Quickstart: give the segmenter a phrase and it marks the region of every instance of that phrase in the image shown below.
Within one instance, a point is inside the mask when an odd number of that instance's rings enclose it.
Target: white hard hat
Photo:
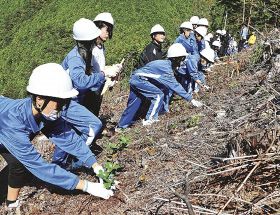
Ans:
[[[204,40],[210,42],[210,38],[207,34],[204,38]]]
[[[209,25],[208,20],[205,18],[201,18],[198,23],[199,26],[207,26],[208,28]]]
[[[226,35],[226,30],[224,28],[221,32],[221,35]]]
[[[165,31],[163,27],[159,24],[154,25],[151,29],[150,35],[151,34],[162,32],[165,33]]]
[[[96,26],[92,20],[91,20],[83,18],[80,19],[74,23],[73,28],[73,38],[76,40],[83,41],[87,41],[92,40],[96,38],[101,35],[101,30],[98,28]]]
[[[182,44],[178,43],[175,43],[171,45],[168,50],[167,55],[168,58],[177,57],[187,56],[189,54],[186,51],[186,50]]]
[[[214,50],[210,48],[205,48],[207,49],[203,49],[200,53],[200,55],[207,59],[209,61],[213,63],[214,63],[214,59],[215,55]]]
[[[222,33],[223,32],[219,29],[215,31],[217,32],[216,33],[221,35]]]
[[[207,35],[210,39],[213,38],[213,34],[212,33],[208,33]]]
[[[183,22],[180,26],[180,28],[184,28],[193,30],[193,26],[191,22]]]
[[[206,36],[207,32],[207,28],[203,26],[200,26],[196,28],[195,31],[196,32],[204,38]]]
[[[190,18],[190,22],[194,25],[197,25],[199,21],[199,17],[197,16],[193,16]]]
[[[221,45],[220,41],[217,40],[213,42],[212,45],[214,46],[221,47]]]
[[[103,13],[98,14],[93,21],[102,21],[112,24],[110,25],[114,25],[114,21],[112,16],[111,13],[107,12],[103,12]]]
[[[53,97],[58,98],[62,98],[64,99],[73,97],[78,95],[78,91],[77,90],[73,88],[72,82],[70,77],[63,68],[60,64],[52,63],[48,63],[39,66],[34,69],[29,79],[29,83],[26,89],[29,93],[37,95]]]

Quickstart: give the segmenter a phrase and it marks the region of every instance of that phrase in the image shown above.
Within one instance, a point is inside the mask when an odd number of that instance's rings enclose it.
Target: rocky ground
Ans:
[[[212,88],[195,96],[204,102],[204,107],[200,109],[191,108],[191,105],[176,96],[172,104],[170,113],[160,117],[160,121],[149,127],[143,127],[140,122],[131,128],[112,136],[103,134],[97,141],[94,149],[100,163],[108,161],[118,163],[123,167],[115,176],[120,184],[114,196],[108,200],[103,200],[78,192],[68,192],[34,181],[24,188],[20,196],[22,203],[19,214],[120,214],[134,215],[143,214],[265,214],[280,214],[280,189],[279,185],[280,173],[280,142],[279,138],[280,134],[280,39],[278,31],[278,38],[273,38],[268,42],[251,48],[230,59],[225,59],[212,68],[207,77],[208,84]],[[114,127],[126,105],[128,91],[119,86],[105,96],[102,109],[102,117],[108,130]],[[52,145],[46,140],[37,138],[35,144],[39,151],[43,153],[46,159],[50,159],[52,151]],[[81,170],[75,173],[86,179],[96,181],[94,174],[89,170]],[[121,147],[112,149],[111,144],[125,144]],[[0,213],[4,214],[4,207],[0,207]],[[2,168],[6,165],[1,161]]]

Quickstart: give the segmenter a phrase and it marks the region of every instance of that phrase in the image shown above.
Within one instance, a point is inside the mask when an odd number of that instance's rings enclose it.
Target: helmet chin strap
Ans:
[[[37,107],[36,98],[36,96],[33,96],[33,105],[36,110],[40,113],[42,113],[42,112],[46,107],[50,101],[50,99],[48,98],[45,99],[44,103],[41,107]]]
[[[100,36],[98,37],[102,42],[103,43],[107,40],[103,40]]]

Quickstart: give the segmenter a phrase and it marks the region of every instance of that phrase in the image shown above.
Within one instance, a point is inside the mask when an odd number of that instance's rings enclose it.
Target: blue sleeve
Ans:
[[[14,156],[33,174],[40,179],[49,183],[63,188],[69,190],[75,189],[79,181],[79,177],[63,169],[57,165],[46,162],[36,150],[33,145],[30,141],[28,136],[29,135],[21,131],[6,131],[1,133],[0,137],[1,141],[10,153]]]
[[[187,73],[187,64],[186,66],[187,60],[186,62],[187,58],[180,66],[178,70],[178,73],[184,75],[188,74]]]
[[[175,43],[181,43],[181,40],[179,35],[174,42]]]
[[[96,88],[98,88],[104,83],[105,79],[104,75],[102,72],[98,73],[93,72],[91,75],[86,75],[85,72],[85,66],[79,57],[75,56],[68,60],[69,72],[71,78],[75,87],[76,87],[79,89],[89,89],[93,87]]]
[[[188,60],[186,65],[190,76],[191,76],[194,81],[200,80],[199,79],[198,70],[197,61],[193,59],[189,59],[191,60]]]
[[[65,119],[60,118],[54,122],[50,122],[46,123],[44,128],[42,129],[42,133],[46,136],[56,145],[61,149],[66,152],[76,157],[83,162],[89,167],[90,167],[97,161],[94,155],[91,151],[88,145],[86,145],[85,141],[81,136],[82,134],[78,132],[77,131],[71,124],[64,120]]]
[[[185,100],[190,101],[192,99],[192,95],[186,92],[186,90],[182,87],[180,83],[179,84],[174,76],[175,75],[169,75],[165,74],[161,76],[160,81],[166,86],[177,94],[185,99]]]

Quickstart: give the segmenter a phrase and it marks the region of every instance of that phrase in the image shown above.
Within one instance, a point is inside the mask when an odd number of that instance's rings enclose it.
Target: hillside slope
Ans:
[[[122,133],[109,137],[104,135],[99,138],[93,149],[98,157],[99,162],[104,163],[108,160],[120,164],[123,168],[115,177],[121,184],[113,197],[106,201],[78,192],[68,192],[34,181],[24,188],[20,196],[22,203],[20,210],[24,214],[81,214],[85,215],[94,214],[125,214],[129,215],[156,214],[188,214],[183,199],[178,197],[178,193],[188,197],[196,213],[202,213],[217,214],[235,192],[237,188],[257,163],[262,162],[245,184],[241,192],[237,193],[223,212],[227,214],[245,214],[276,213],[279,209],[279,143],[279,123],[280,108],[279,103],[279,87],[280,57],[278,48],[271,57],[265,59],[261,49],[256,47],[240,54],[232,59],[214,67],[212,72],[206,77],[211,90],[207,92],[200,93],[200,98],[206,106],[201,109],[191,108],[189,104],[176,97],[171,106],[171,111],[169,115],[160,116],[160,122],[148,127],[143,127],[140,122]],[[116,87],[105,96],[102,108],[102,118],[107,129],[113,128],[126,104],[128,91],[120,90]],[[244,156],[240,147],[244,147],[244,143],[248,143],[245,148],[253,153],[253,158],[258,152],[264,160],[252,159],[238,160],[234,163],[222,162],[224,158],[236,159],[232,156]],[[47,159],[51,158],[53,148],[49,142],[38,138],[34,143]],[[127,148],[112,153],[109,145],[118,143],[129,139]],[[75,173],[92,181],[97,180],[92,171],[84,170]],[[256,64],[252,65],[246,60],[258,53]],[[262,155],[268,148],[271,155]],[[239,72],[236,70],[239,64]],[[4,209],[0,208],[0,214]],[[234,146],[230,145],[233,141]]]
[[[166,30],[168,39],[173,42],[178,31],[178,27],[181,23],[195,14],[206,17],[211,21],[209,13],[214,1],[204,0],[197,1],[191,0],[186,3],[182,0],[166,1],[155,0],[151,1],[145,0],[141,1],[131,0],[114,1],[106,0],[98,2],[87,0],[68,1],[64,0],[56,1],[51,0],[13,1],[9,1],[1,0],[0,31],[0,53],[1,57],[0,62],[0,94],[17,98],[25,96],[25,88],[27,81],[32,69],[41,64],[49,62],[55,62],[60,63],[74,45],[72,37],[72,27],[74,22],[82,17],[93,19],[98,13],[106,11],[111,12],[116,22],[113,40],[106,43],[107,53],[107,62],[110,64],[119,61],[130,51],[141,51],[150,40],[149,33],[152,26],[157,23],[162,24]]]

